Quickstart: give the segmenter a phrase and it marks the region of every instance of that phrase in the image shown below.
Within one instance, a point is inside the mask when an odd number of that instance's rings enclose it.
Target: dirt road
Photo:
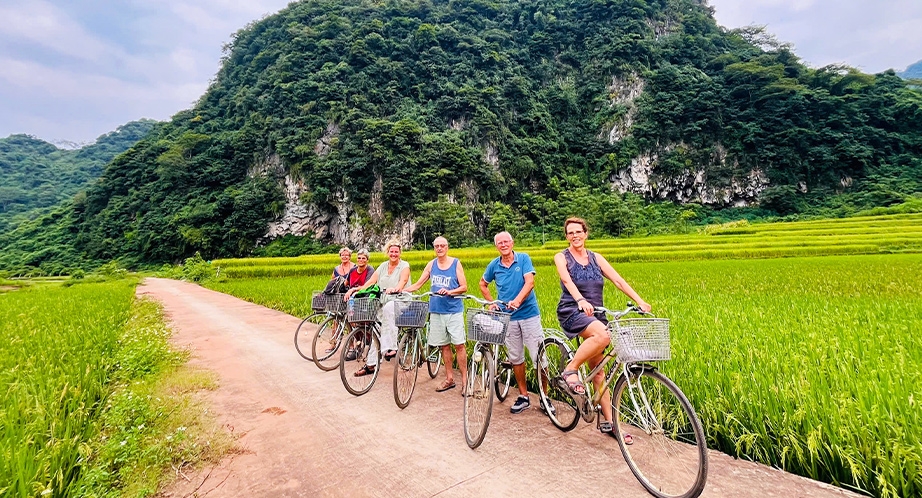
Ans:
[[[570,433],[559,432],[537,408],[537,399],[532,395],[532,408],[515,416],[507,411],[512,398],[494,407],[494,417],[483,445],[475,451],[466,446],[462,429],[462,399],[458,388],[441,394],[433,391],[445,374],[431,381],[423,369],[410,406],[402,411],[393,403],[391,365],[386,362],[374,388],[363,397],[354,397],[344,390],[337,371],[323,372],[297,355],[291,338],[301,319],[187,283],[151,278],[137,290],[161,302],[174,330],[174,344],[194,351],[192,363],[218,373],[220,387],[206,396],[221,422],[241,436],[237,443],[243,450],[215,467],[199,470],[167,489],[163,496],[253,497],[322,496],[450,497],[455,496],[598,496],[650,497],[629,471],[614,440],[600,435],[591,424],[583,424]],[[761,497],[832,497],[857,496],[839,489],[753,463],[739,461],[711,451],[708,483],[703,496]]]

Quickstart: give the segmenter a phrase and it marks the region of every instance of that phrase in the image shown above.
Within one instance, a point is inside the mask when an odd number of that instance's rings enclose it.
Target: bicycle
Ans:
[[[474,341],[474,346],[470,356],[467,381],[463,394],[464,398],[463,424],[466,442],[471,449],[475,449],[483,442],[491,419],[494,393],[499,396],[500,392],[496,377],[497,359],[499,355],[500,346],[504,345],[511,314],[505,312],[486,309],[469,309],[465,310],[468,339]],[[503,305],[502,301],[486,301],[471,295],[462,295],[461,299],[470,299],[484,306]],[[507,386],[502,399],[509,393]]]
[[[341,358],[340,349],[347,331],[346,308],[346,303],[344,299],[344,294],[332,294],[326,296],[324,307],[329,318],[322,323],[312,341],[312,355],[314,363],[323,371],[330,371],[339,367]]]
[[[307,324],[311,324],[319,327],[326,321],[338,313],[333,301],[338,297],[341,303],[343,294],[326,294],[321,291],[315,291],[312,296],[311,303],[312,313],[302,320],[302,321],[296,329],[294,336],[294,343],[296,350],[301,357],[309,361],[314,361],[313,348],[313,341],[317,334],[309,335]]]
[[[554,425],[564,431],[573,430],[581,416],[588,424],[595,419],[598,428],[603,398],[609,390],[614,393],[612,404],[614,420],[613,429],[621,451],[632,473],[651,494],[660,498],[692,498],[700,495],[706,483],[708,462],[704,430],[690,402],[673,381],[660,372],[649,362],[670,360],[668,319],[650,318],[623,318],[630,313],[644,314],[630,302],[625,310],[617,312],[596,306],[595,311],[612,318],[608,325],[612,346],[606,349],[602,361],[588,373],[581,367],[580,376],[585,388],[585,395],[573,395],[561,374],[575,353],[561,332],[551,333],[539,349],[539,357],[547,369],[547,381],[538,375],[539,394],[546,405],[555,408],[546,412]],[[602,389],[596,391],[591,380],[610,364]],[[629,434],[631,442],[624,440]]]
[[[402,409],[408,406],[416,386],[419,368],[425,361],[430,378],[435,378],[439,371],[441,364],[441,348],[427,345],[428,327],[427,322],[429,303],[420,299],[433,293],[425,293],[420,295],[407,294],[413,300],[395,300],[395,324],[398,328],[398,342],[393,386],[395,403]]]
[[[353,299],[347,311],[346,319],[352,327],[352,331],[342,342],[346,347],[341,347],[339,369],[342,382],[348,392],[356,396],[361,396],[369,391],[380,373],[382,356],[380,344],[380,332],[376,317],[381,305],[379,298],[368,297]],[[372,370],[370,369],[367,360],[372,351],[377,351],[377,359]],[[362,375],[355,374],[364,371]]]

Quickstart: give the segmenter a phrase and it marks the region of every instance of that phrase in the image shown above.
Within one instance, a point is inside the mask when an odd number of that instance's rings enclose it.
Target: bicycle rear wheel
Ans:
[[[539,365],[536,364],[539,395],[546,413],[554,425],[562,431],[569,431],[576,427],[579,420],[579,413],[574,399],[562,386],[563,379],[561,375],[573,354],[567,344],[556,338],[550,337],[545,339],[539,349],[537,357]]]
[[[394,368],[394,398],[397,405],[402,409],[409,405],[417,381],[420,363],[420,353],[416,329],[405,329],[398,342],[395,367]]]
[[[707,475],[707,451],[704,430],[689,401],[677,386],[667,377],[651,367],[641,366],[632,368],[629,379],[621,375],[615,385],[613,401],[614,416],[618,422],[614,427],[621,451],[632,473],[651,494],[660,498],[693,498],[699,496],[704,488]],[[624,434],[630,434],[634,444],[625,445]]]
[[[361,396],[369,391],[377,378],[381,368],[381,357],[379,333],[377,327],[373,325],[359,325],[343,342],[340,353],[341,357],[339,368],[342,383],[348,392],[356,396]],[[373,368],[366,364],[372,348],[377,351],[377,361],[373,371],[364,375],[355,375],[363,373],[365,368]],[[355,358],[350,360],[348,356],[350,346],[355,352]]]
[[[479,362],[475,361],[476,351],[472,354],[468,371],[468,381],[464,389],[464,398],[463,423],[466,442],[471,449],[475,449],[482,443],[489,425],[492,413],[494,376],[495,372],[492,354],[487,347],[480,348],[482,355]]]
[[[426,357],[428,375],[434,379],[438,374],[441,368],[442,360],[441,348],[434,346],[425,346],[428,353]]]
[[[313,361],[321,370],[330,371],[335,369],[339,366],[341,357],[340,350],[343,340],[345,325],[344,321],[340,318],[328,318],[320,327],[312,342]]]
[[[327,319],[327,315],[320,313],[313,313],[304,319],[297,328],[294,337],[294,344],[296,349],[300,356],[309,361],[313,361],[313,353],[312,348],[313,340],[316,335],[316,328]]]
[[[501,345],[498,349],[498,353],[495,383],[494,382],[495,392],[498,400],[502,402],[506,399],[510,391],[511,387],[516,385],[516,381],[512,365],[508,360],[506,347]]]

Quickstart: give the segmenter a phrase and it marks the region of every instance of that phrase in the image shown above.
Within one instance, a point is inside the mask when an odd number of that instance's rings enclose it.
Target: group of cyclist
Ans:
[[[456,354],[463,387],[467,385],[466,339],[462,300],[453,298],[465,294],[468,288],[461,261],[448,255],[449,243],[443,236],[433,240],[435,258],[428,263],[417,281],[409,285],[410,265],[401,259],[401,246],[397,241],[387,246],[388,260],[376,270],[368,266],[368,251],[358,250],[355,265],[351,261],[352,250],[344,247],[340,252],[341,264],[334,269],[333,276],[344,278],[349,288],[345,299],[376,284],[383,290],[379,320],[381,324],[381,349],[385,351],[384,358],[390,360],[396,353],[397,332],[394,313],[395,293],[417,291],[429,280],[432,294],[429,301],[430,325],[428,340],[430,346],[441,347],[447,376],[435,391],[443,392],[456,387],[452,367],[452,348]],[[557,316],[564,334],[570,338],[581,337],[582,342],[562,373],[561,386],[573,397],[585,397],[587,392],[578,375],[579,367],[586,362],[592,369],[602,361],[604,351],[610,341],[605,316],[595,313],[595,308],[603,305],[603,285],[606,278],[646,313],[652,309],[614,269],[602,255],[589,250],[584,246],[590,232],[584,219],[573,217],[564,222],[564,233],[570,246],[553,257],[561,285],[561,295],[557,308]],[[494,243],[499,255],[488,264],[478,285],[485,300],[493,301],[489,284],[495,284],[498,299],[511,315],[506,340],[508,359],[512,364],[520,394],[509,410],[519,414],[531,406],[525,376],[525,348],[534,362],[544,337],[539,309],[534,290],[536,271],[528,254],[515,251],[513,237],[506,231],[495,234]],[[599,427],[603,433],[614,437],[610,393],[605,395],[609,402],[602,403],[603,420]],[[377,368],[378,351],[370,351],[368,364],[354,375],[367,375]],[[591,380],[597,390],[602,388],[604,371]],[[544,411],[554,408],[544,406],[542,400],[540,408]],[[625,444],[631,444],[630,436],[625,434]]]

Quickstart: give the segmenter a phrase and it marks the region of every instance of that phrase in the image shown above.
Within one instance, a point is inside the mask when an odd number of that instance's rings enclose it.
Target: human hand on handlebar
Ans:
[[[579,309],[588,316],[592,316],[595,310],[593,305],[589,301],[585,299],[580,299],[577,303]]]

